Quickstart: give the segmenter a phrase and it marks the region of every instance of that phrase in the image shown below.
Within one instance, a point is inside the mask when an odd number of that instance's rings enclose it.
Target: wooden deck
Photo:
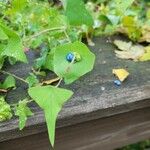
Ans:
[[[94,38],[95,46],[90,48],[96,55],[96,61],[94,70],[80,79],[70,86],[66,86],[74,91],[74,96],[71,100],[67,102],[58,117],[56,135],[55,149],[62,150],[110,150],[124,145],[130,143],[145,139],[150,138],[150,66],[150,62],[135,62],[128,60],[123,60],[116,58],[114,52],[115,46],[108,42],[108,38],[102,37],[100,38]],[[35,114],[33,117],[29,118],[26,128],[22,131],[19,131],[18,126],[18,119],[14,118],[8,122],[0,123],[0,150],[29,150],[33,149],[40,150],[46,150],[50,147],[49,145],[43,113],[37,105],[33,103],[31,107]],[[28,53],[30,64],[21,64],[19,63],[14,66],[6,67],[6,70],[24,78],[27,76],[31,69],[31,64],[33,63],[33,59],[37,57],[33,52]],[[115,78],[112,74],[112,68],[126,68],[130,73],[130,75],[126,81],[119,87],[117,87],[112,83]],[[18,88],[8,93],[7,99],[10,103],[14,103],[14,102],[27,97],[26,88],[20,81],[17,81]],[[115,36],[110,38],[111,40],[120,38],[122,37]],[[50,76],[54,76],[52,73]]]

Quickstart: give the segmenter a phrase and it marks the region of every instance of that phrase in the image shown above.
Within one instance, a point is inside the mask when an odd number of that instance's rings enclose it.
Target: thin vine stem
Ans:
[[[15,104],[10,104],[11,107],[14,107],[18,105],[18,103],[13,103]],[[29,101],[27,98],[27,103],[30,103],[34,101],[33,99],[29,99]]]
[[[60,79],[55,87],[58,87],[61,83],[63,79],[64,78],[60,78]]]
[[[69,70],[72,65],[75,61],[75,55],[72,60],[66,69],[66,73],[68,73]],[[56,86],[54,87],[58,87],[61,83],[63,79],[64,78],[60,78],[60,79]]]
[[[28,82],[22,78],[16,75],[6,71],[2,70],[0,70],[1,73],[13,76],[15,78],[27,84],[28,84]]]
[[[39,32],[38,33],[31,36],[25,39],[24,38],[24,42],[30,41],[31,40],[39,36],[48,32],[49,32],[57,30],[64,31],[65,29],[65,27],[58,27],[54,28],[51,28],[43,30]]]
[[[64,30],[64,33],[69,43],[70,42],[71,44],[71,40],[66,30]]]

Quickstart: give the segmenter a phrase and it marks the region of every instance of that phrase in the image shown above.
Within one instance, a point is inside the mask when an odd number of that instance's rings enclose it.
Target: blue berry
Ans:
[[[66,57],[66,59],[68,62],[72,62],[73,58],[74,58],[74,54],[72,53],[68,53]]]
[[[121,81],[119,80],[114,80],[114,84],[118,86],[122,85],[121,84]]]

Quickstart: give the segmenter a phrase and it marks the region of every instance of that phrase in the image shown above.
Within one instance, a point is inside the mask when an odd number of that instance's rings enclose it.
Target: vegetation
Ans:
[[[55,131],[55,127],[57,116],[63,105],[74,93],[70,90],[58,87],[63,80],[67,84],[71,84],[86,73],[92,70],[94,64],[95,56],[82,41],[84,39],[89,45],[93,46],[92,37],[100,35],[110,35],[116,33],[122,33],[126,35],[134,42],[143,42],[150,43],[150,21],[149,23],[150,15],[149,2],[137,0],[128,0],[124,1],[120,0],[114,0],[106,1],[108,0],[86,1],[86,5],[82,0],[62,0],[60,4],[55,3],[44,0],[1,0],[0,5],[0,73],[6,75],[6,79],[0,83],[0,92],[2,93],[0,99],[0,121],[5,121],[12,118],[14,114],[19,117],[19,127],[21,131],[25,126],[27,118],[34,115],[34,113],[28,106],[28,104],[34,101],[39,105],[44,112],[48,130],[50,142],[54,147]],[[36,59],[32,70],[26,79],[21,78],[15,75],[5,71],[5,61],[9,62],[10,65],[14,65],[18,61],[23,63],[27,63],[26,52],[33,50],[40,50],[40,57]],[[17,104],[10,105],[5,100],[8,91],[16,88],[16,79],[19,80],[28,85],[28,93],[30,97],[22,100],[19,100]],[[145,48],[141,61],[150,60],[150,48]],[[53,71],[56,75],[56,79],[42,80],[47,75],[48,71]]]

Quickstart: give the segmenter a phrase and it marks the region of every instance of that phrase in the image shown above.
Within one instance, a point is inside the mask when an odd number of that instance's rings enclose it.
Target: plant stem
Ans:
[[[69,41],[71,44],[71,40],[66,31],[65,29],[64,32],[64,33],[66,37],[68,39],[68,43]]]
[[[24,40],[25,42],[35,38],[39,36],[48,32],[49,32],[57,30],[64,31],[65,27],[55,27],[57,28],[52,28],[46,29],[37,33],[38,34],[35,34],[29,37]]]
[[[22,78],[17,76],[16,75],[3,70],[0,70],[1,73],[13,76],[15,78],[23,82],[28,84],[28,82]]]
[[[56,86],[54,87],[58,87],[61,83],[63,79],[64,78],[60,78],[60,79]]]
[[[15,104],[10,104],[11,107],[15,107],[19,104],[17,103],[13,103]],[[31,100],[28,100],[27,103],[33,102],[32,98]]]

